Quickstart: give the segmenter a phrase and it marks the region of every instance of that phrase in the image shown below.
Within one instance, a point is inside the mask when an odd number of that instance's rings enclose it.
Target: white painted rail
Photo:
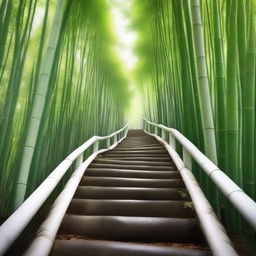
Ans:
[[[0,255],[3,255],[17,238],[25,228],[52,192],[73,163],[76,159],[76,169],[74,173],[74,177],[72,176],[70,180],[75,180],[73,178],[81,175],[81,170],[85,170],[88,163],[89,163],[100,153],[112,148],[118,144],[126,137],[127,133],[127,125],[121,129],[107,136],[102,137],[100,136],[94,136],[88,140],[69,155],[65,158],[41,184],[23,203],[0,227]],[[88,148],[93,145],[93,154],[83,163],[83,155]],[[107,149],[99,150],[99,141],[103,140],[107,140]],[[111,138],[113,138],[113,142],[111,147]],[[74,191],[71,188],[70,192]]]
[[[156,138],[160,142],[164,145],[180,173],[188,191],[192,201],[200,223],[206,239],[209,245],[211,252],[214,256],[239,256],[234,249],[231,241],[227,235],[224,228],[218,219],[213,209],[204,194],[191,171],[185,164],[189,163],[181,159],[179,155],[172,146],[159,136],[145,131],[148,134]]]
[[[184,161],[192,161],[188,158],[193,158],[211,179],[227,198],[231,203],[238,211],[251,226],[256,231],[256,202],[252,199],[236,184],[208,158],[191,142],[177,130],[172,128],[167,127],[163,125],[154,123],[144,118],[144,130],[149,131],[149,126],[157,127],[169,134],[169,142],[171,146],[175,149],[175,139],[182,145],[183,149],[183,153],[187,153],[188,157]]]

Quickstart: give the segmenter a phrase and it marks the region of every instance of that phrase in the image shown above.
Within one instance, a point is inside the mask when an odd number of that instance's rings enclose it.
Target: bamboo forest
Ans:
[[[0,0],[0,255],[56,255],[123,256],[190,255],[245,256],[256,255],[256,111],[256,0]]]

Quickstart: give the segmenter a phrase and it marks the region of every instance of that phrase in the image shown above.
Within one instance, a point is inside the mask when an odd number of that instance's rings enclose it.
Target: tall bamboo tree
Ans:
[[[203,27],[201,17],[200,4],[200,0],[193,0],[191,3],[192,15],[193,19],[195,44],[198,72],[198,77],[200,94],[200,100],[201,104],[203,121],[204,133],[205,146],[206,154],[214,163],[217,163],[216,141],[215,136],[215,131],[213,119],[212,105],[211,100],[207,73],[205,52],[204,43]]]
[[[52,67],[57,44],[59,38],[59,34],[61,26],[64,8],[67,1],[59,0],[57,2],[55,15],[54,20],[52,27],[48,45],[45,55],[44,60],[38,82],[38,86],[36,86],[36,92],[28,128],[26,137],[25,142],[24,150],[22,154],[21,167],[20,167],[14,204],[14,208],[17,208],[23,201],[25,197],[26,190],[28,177],[37,138],[41,119],[45,103],[46,96],[49,84],[49,80]]]

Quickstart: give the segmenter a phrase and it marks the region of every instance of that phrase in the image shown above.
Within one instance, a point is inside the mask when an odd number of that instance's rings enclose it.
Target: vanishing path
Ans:
[[[167,151],[155,138],[146,134],[141,130],[130,130],[126,139],[115,148],[97,157],[87,169],[82,179],[60,227],[53,249],[53,255],[123,255],[187,255],[209,255],[209,250],[204,240],[193,206],[182,179]]]

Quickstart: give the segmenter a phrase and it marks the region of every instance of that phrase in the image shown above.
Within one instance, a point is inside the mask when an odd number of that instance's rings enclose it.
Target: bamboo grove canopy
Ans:
[[[0,10],[0,62],[1,66],[0,75],[0,111],[1,115],[0,134],[0,161],[1,165],[0,182],[0,190],[1,198],[0,205],[1,215],[7,215],[12,208],[13,199],[15,195],[19,179],[26,180],[26,177],[20,178],[21,168],[24,167],[30,170],[27,174],[27,184],[26,195],[29,195],[56,166],[67,155],[87,139],[95,134],[104,135],[116,130],[124,124],[124,114],[129,96],[126,79],[118,59],[113,50],[115,38],[111,28],[111,19],[108,4],[103,0],[56,1],[32,0],[18,1],[2,0]],[[25,141],[34,151],[31,163],[27,162],[30,152],[26,152]],[[37,127],[29,128],[33,116],[40,120]],[[39,102],[39,107],[35,104],[38,96],[43,95],[45,103]],[[43,17],[40,26],[34,29],[40,15]],[[38,127],[38,136],[33,135]]]
[[[7,215],[29,195],[59,162],[75,148],[94,134],[104,135],[118,129],[126,123],[131,96],[128,75],[114,48],[116,40],[112,22],[110,0],[76,0],[72,1],[56,0],[0,0],[0,171],[0,215]],[[135,47],[138,63],[132,75],[143,100],[144,115],[150,120],[179,130],[194,143],[254,199],[256,190],[255,161],[255,111],[256,51],[255,38],[256,0],[129,0],[133,3],[130,15],[132,26],[138,36]],[[227,203],[199,169],[195,167],[194,171],[208,197],[218,212],[229,207]],[[231,209],[231,227],[235,226],[238,218]],[[20,200],[14,202],[18,195]]]

